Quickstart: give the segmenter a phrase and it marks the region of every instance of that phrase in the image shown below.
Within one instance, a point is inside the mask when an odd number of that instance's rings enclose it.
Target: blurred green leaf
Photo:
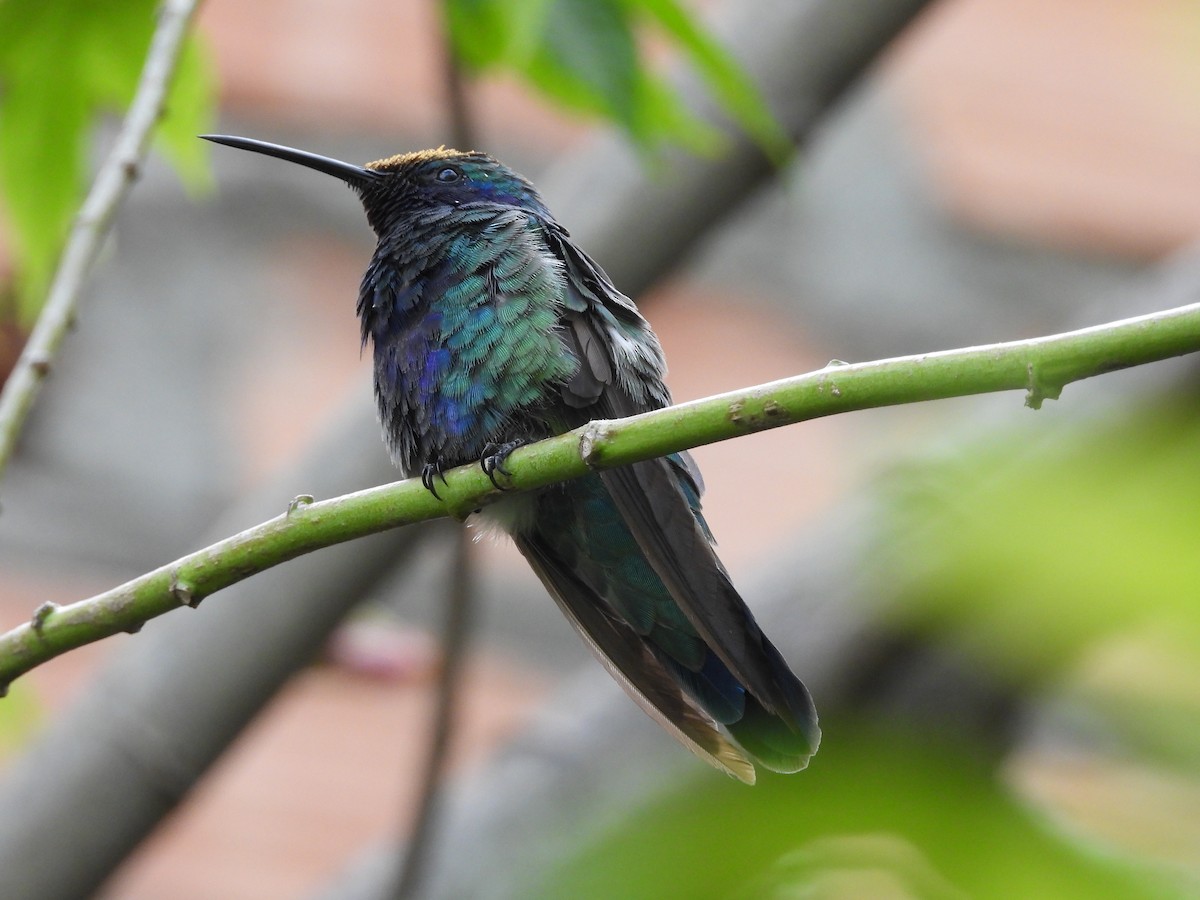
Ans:
[[[972,662],[1039,696],[1045,709],[1098,758],[1104,757],[1146,775],[1196,785],[1200,767],[1200,668],[1195,653],[1200,630],[1200,418],[1193,398],[1142,405],[1097,421],[990,434],[960,450],[960,456],[899,472],[891,480],[895,498],[876,555],[893,586],[890,612],[897,626],[946,641]],[[1180,831],[1167,812],[1148,802],[1132,819],[1169,834]]]
[[[728,52],[718,43],[674,0],[628,0],[632,4],[640,6],[672,37],[685,52],[712,89],[726,112],[755,140],[777,160],[784,160],[792,148],[791,142],[766,104],[757,88]]]
[[[643,148],[652,149],[666,142],[675,142],[698,152],[709,152],[719,143],[719,132],[686,108],[676,91],[654,74],[637,42],[637,25],[654,24],[698,69],[723,109],[774,157],[781,160],[789,148],[787,138],[746,74],[683,6],[673,0],[445,0],[447,24],[458,56],[474,71],[509,68],[552,100],[569,109],[610,119]]]
[[[806,772],[790,776],[765,775],[754,789],[705,773],[670,796],[634,813],[589,843],[547,875],[534,896],[634,900],[669,897],[804,898],[882,896],[948,898],[1156,898],[1189,896],[1186,887],[1165,872],[1099,852],[1097,846],[1055,831],[1031,811],[997,777],[987,749],[847,720],[829,721],[821,752]]]
[[[635,112],[635,123],[631,133],[646,135],[646,142],[651,145],[664,141],[674,141],[698,153],[716,152],[720,148],[721,136],[714,128],[695,116],[685,107],[677,93],[668,85],[657,79],[643,78],[638,86],[639,94]]]
[[[1156,624],[1144,629],[1129,629],[1093,649],[1067,682],[1058,687],[1057,694],[1074,709],[1087,708],[1094,719],[1102,719],[1108,732],[1119,734],[1123,753],[1139,761],[1165,765],[1194,778],[1200,776],[1200,661],[1195,654],[1195,643],[1186,632]]]
[[[115,0],[109,3],[92,3],[85,0],[0,0],[0,173],[0,198],[12,230],[18,277],[19,315],[28,322],[37,312],[72,217],[83,196],[93,126],[101,113],[123,110],[131,101],[156,21],[154,0]],[[202,186],[207,178],[206,149],[195,147],[194,134],[205,130],[212,117],[212,81],[201,51],[192,39],[169,99],[169,114],[163,122],[164,147],[191,188]]]
[[[633,128],[637,86],[640,78],[639,61],[631,26],[621,5],[603,0],[555,0],[551,7],[541,45],[531,61],[528,76],[545,92],[569,105],[604,113],[628,129]]]
[[[896,605],[896,616],[911,627],[945,633],[978,660],[1017,680],[1041,681],[1078,662],[1082,653],[1103,640],[1148,627],[1163,629],[1194,646],[1200,639],[1200,483],[1200,416],[1187,404],[1178,407],[1140,411],[1125,418],[1057,432],[1033,447],[1020,435],[994,436],[920,479],[905,478],[880,549],[892,562],[889,572],[906,586]]]
[[[197,140],[196,135],[210,131],[216,119],[216,76],[205,46],[193,37],[184,46],[163,116],[156,135],[157,146],[174,167],[188,190],[194,194],[210,189],[214,183],[209,163],[211,146],[208,142]]]
[[[14,685],[0,704],[0,764],[7,757],[21,748],[40,722],[41,712],[32,692],[23,685]]]
[[[528,64],[540,41],[546,26],[546,19],[554,0],[518,0],[514,2],[499,2],[495,0],[447,0],[445,7],[448,27],[458,58],[472,69],[480,70],[499,65],[520,69]]]

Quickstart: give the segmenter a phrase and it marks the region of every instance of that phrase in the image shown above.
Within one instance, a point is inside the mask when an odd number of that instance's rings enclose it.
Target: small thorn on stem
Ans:
[[[598,466],[602,463],[603,445],[607,435],[607,428],[608,422],[604,420],[591,422],[580,437],[579,444],[580,456],[584,463],[590,467]]]
[[[1061,396],[1062,385],[1049,383],[1043,379],[1032,362],[1027,365],[1027,391],[1025,399],[1025,406],[1034,410],[1040,410],[1045,399],[1056,400]]]
[[[132,635],[138,633],[142,630],[144,623],[140,622],[132,624],[123,629],[127,633]]]
[[[173,597],[181,604],[193,609],[197,608],[202,598],[196,595],[193,587],[185,582],[181,581],[176,573],[173,577],[170,587],[170,591]]]
[[[747,402],[743,399],[734,400],[729,406],[728,411],[728,417],[730,422],[735,425],[742,425],[745,417],[744,410]]]
[[[289,516],[301,507],[307,506],[315,502],[314,496],[309,494],[301,494],[293,498],[289,503],[287,508],[286,515]]]
[[[59,610],[59,606],[52,602],[48,601],[41,604],[35,611],[31,619],[31,626],[36,634],[40,637],[43,636],[43,630],[46,622],[55,612]]]

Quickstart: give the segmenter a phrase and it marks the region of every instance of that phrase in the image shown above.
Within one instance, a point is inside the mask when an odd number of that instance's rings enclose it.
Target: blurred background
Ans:
[[[1036,413],[1008,394],[856,413],[698,449],[709,517],[734,580],[818,702],[826,739],[808,771],[746,788],[707,770],[640,713],[593,661],[511,546],[473,545],[478,594],[449,772],[419,897],[1198,896],[1200,892],[1200,482],[1195,360],[1186,359],[1076,384]],[[459,72],[474,143],[533,179],[560,220],[639,304],[665,344],[675,399],[686,400],[849,361],[1036,336],[1197,301],[1200,290],[1200,8],[1187,0],[938,0],[934,2],[701,2],[681,8],[742,66],[777,118],[752,141],[740,133],[675,31],[641,25],[627,4],[641,53],[712,133],[656,135],[598,103],[590,117],[505,68]],[[0,808],[0,882],[11,897],[239,898],[383,896],[413,827],[432,712],[449,547],[445,527],[417,528],[322,552],[31,672],[0,706]],[[353,303],[374,241],[354,195],[336,181],[259,157],[214,147],[207,189],[154,157],[119,217],[79,316],[0,490],[0,627],[21,624],[41,602],[82,599],[279,512],[299,493],[325,497],[394,479],[378,434]],[[446,8],[433,0],[207,2],[196,23],[219,99],[215,128],[360,162],[452,141]],[[565,45],[583,60],[607,33],[586,4],[554,0]],[[10,367],[27,322],[10,303],[2,368]],[[493,15],[497,4],[456,2],[449,17]],[[780,139],[797,150],[778,166]]]

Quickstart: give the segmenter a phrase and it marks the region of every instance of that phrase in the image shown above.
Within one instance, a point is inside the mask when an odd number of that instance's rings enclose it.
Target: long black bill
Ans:
[[[225,135],[200,135],[201,138],[212,142],[270,156],[301,165],[338,178],[352,186],[361,186],[382,176],[376,171],[305,151],[254,139]]]

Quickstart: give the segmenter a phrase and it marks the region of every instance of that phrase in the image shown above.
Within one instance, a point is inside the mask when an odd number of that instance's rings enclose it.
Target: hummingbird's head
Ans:
[[[347,183],[359,194],[371,225],[379,236],[401,225],[409,216],[449,211],[469,205],[513,206],[550,218],[549,213],[535,188],[523,177],[488,155],[474,151],[467,152],[444,148],[400,154],[359,166],[293,148],[247,138],[221,135],[203,135],[206,140],[282,159],[335,176]]]

